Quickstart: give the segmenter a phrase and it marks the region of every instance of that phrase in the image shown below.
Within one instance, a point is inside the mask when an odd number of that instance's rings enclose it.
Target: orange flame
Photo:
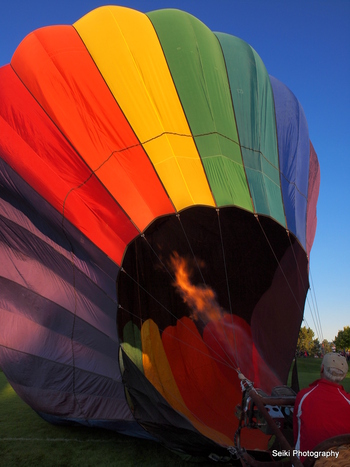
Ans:
[[[203,284],[201,285],[195,285],[191,282],[192,272],[189,262],[179,256],[177,252],[173,252],[170,262],[171,267],[175,275],[175,280],[173,284],[181,296],[183,300],[189,307],[191,311],[191,318],[195,320],[201,320],[205,322],[212,321],[217,321],[224,316],[224,312],[218,303],[215,292],[210,287]]]
[[[203,338],[207,345],[215,354],[215,358],[221,358],[225,364],[220,368],[227,377],[231,379],[230,367],[231,363],[236,369],[240,369],[247,378],[255,382],[257,386],[268,392],[275,386],[282,384],[280,380],[268,366],[256,347],[253,338],[250,325],[242,318],[236,315],[232,315],[223,309],[218,303],[215,291],[205,284],[197,285],[192,284],[193,271],[192,267],[193,263],[181,257],[177,252],[173,252],[169,264],[175,276],[173,284],[185,303],[189,306],[191,311],[190,318],[195,321],[200,321],[206,325],[203,334]],[[197,262],[202,267],[204,262]]]

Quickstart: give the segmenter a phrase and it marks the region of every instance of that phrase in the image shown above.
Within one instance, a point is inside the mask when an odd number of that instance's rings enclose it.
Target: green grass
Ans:
[[[134,438],[117,434],[108,430],[79,427],[69,427],[55,426],[46,422],[19,398],[7,381],[4,375],[0,370],[0,467],[60,466],[89,467],[115,466],[130,467],[176,467],[189,466],[198,464],[183,461],[179,456],[168,450],[158,443]],[[201,466],[206,467],[214,464],[205,461]]]
[[[322,360],[318,358],[309,357],[307,358],[298,358],[297,361],[298,374],[300,389],[307,387],[311,382],[319,378],[320,378],[320,369]],[[348,372],[347,376],[341,383],[346,391],[350,393],[350,372]],[[289,385],[290,383],[290,376],[289,378]]]
[[[43,420],[28,406],[19,398],[8,383],[3,373],[0,370],[0,467],[56,466],[93,467],[111,466],[134,467],[177,467],[199,465],[191,462],[185,462],[175,454],[169,451],[158,443],[120,435],[106,430],[81,427],[63,427],[51,425]],[[306,387],[311,382],[319,377],[321,360],[312,358],[300,358],[298,362],[298,368],[300,387]],[[350,373],[343,382],[344,388],[350,393]],[[217,465],[211,462],[203,461],[201,467]]]

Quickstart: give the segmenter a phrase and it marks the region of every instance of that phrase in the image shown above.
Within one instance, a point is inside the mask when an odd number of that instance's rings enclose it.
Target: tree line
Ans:
[[[304,326],[300,328],[297,344],[297,355],[302,356],[316,356],[320,357],[326,353],[336,351],[344,354],[349,360],[350,354],[350,326],[346,326],[341,330],[337,334],[332,342],[327,341],[326,339],[321,342],[316,338],[313,330]]]

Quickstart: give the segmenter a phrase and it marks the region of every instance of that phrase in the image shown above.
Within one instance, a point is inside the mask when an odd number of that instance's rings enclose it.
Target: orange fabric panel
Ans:
[[[29,90],[111,194],[118,202],[137,227],[141,231],[157,216],[175,211],[148,158],[91,58],[75,29],[71,26],[56,26],[37,30],[25,38],[16,51],[11,62],[14,69]]]
[[[2,157],[20,176],[96,245],[118,264],[120,264],[127,243],[139,233],[124,213],[84,163],[21,83],[10,66],[2,68],[0,95],[0,148]]]

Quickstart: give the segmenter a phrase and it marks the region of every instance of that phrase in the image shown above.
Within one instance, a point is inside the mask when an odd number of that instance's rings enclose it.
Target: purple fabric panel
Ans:
[[[118,361],[118,349],[119,343],[116,326],[117,303],[116,292],[116,280],[119,268],[65,220],[63,228],[61,216],[0,159],[0,352],[0,365],[8,379],[23,399],[39,412],[55,414],[69,418],[117,420],[134,420],[126,402]]]
[[[318,159],[315,151],[311,142],[310,143],[310,159],[309,182],[309,192],[308,196],[307,217],[307,253],[310,257],[310,253],[315,236],[317,223],[317,202],[319,193],[320,183],[320,169]]]
[[[116,279],[119,268],[114,264],[85,238],[65,221],[65,231],[62,230],[62,217],[36,193],[0,159],[0,239],[2,246],[1,275],[10,278],[11,270],[17,282],[41,295],[45,296],[79,315],[108,334],[115,338],[115,322],[117,305],[116,292]],[[56,288],[59,281],[61,288],[59,294]],[[14,259],[19,263],[15,266]],[[83,249],[81,243],[85,244]]]
[[[119,343],[78,317],[66,310],[56,303],[38,295],[34,292],[10,280],[0,277],[0,314],[2,326],[0,330],[0,341],[2,345],[15,348],[21,351],[69,364],[73,364],[71,360],[66,361],[66,356],[72,356],[72,344],[74,347],[74,365],[115,379],[120,378],[119,368],[117,363],[118,347]],[[67,352],[62,353],[64,347]]]
[[[2,261],[0,265],[0,276],[7,278],[17,283],[65,309],[83,319],[115,340],[117,339],[115,322],[117,306],[116,302],[110,298],[88,277],[79,270],[74,268],[71,261],[55,249],[53,243],[49,244],[44,240],[10,220],[2,218],[0,213],[2,245]]]
[[[306,217],[308,186],[309,164],[309,136],[307,123],[304,112],[299,102],[291,91],[282,83],[275,78],[270,76],[271,83],[274,95],[278,140],[279,158],[283,199],[288,229],[296,235],[302,245],[306,250]]]
[[[72,368],[68,366],[33,356],[19,353],[13,350],[0,347],[0,358],[7,362],[4,369],[10,376],[12,385],[19,396],[36,411],[71,419],[94,420],[134,420],[124,396],[124,387],[121,381],[103,377],[86,371],[77,369],[73,378]],[[60,391],[56,389],[61,385]]]
[[[61,335],[53,333],[18,314],[14,314],[0,309],[0,320],[2,324],[0,331],[0,341],[2,346],[15,349],[21,352],[39,356],[46,359],[57,361],[67,365],[73,365],[71,340]]]

